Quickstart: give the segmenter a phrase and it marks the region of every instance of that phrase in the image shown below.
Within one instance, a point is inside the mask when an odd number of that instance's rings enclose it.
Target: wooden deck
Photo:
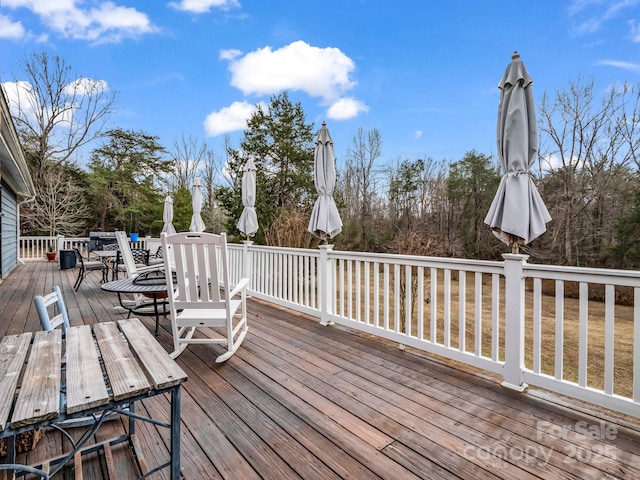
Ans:
[[[391,479],[535,479],[640,478],[640,421],[531,389],[522,395],[504,390],[493,376],[435,358],[337,326],[321,327],[316,319],[252,300],[249,307],[250,331],[237,354],[223,365],[213,363],[219,351],[216,346],[192,345],[177,360],[190,377],[183,387],[181,447],[182,471],[185,479]],[[0,335],[40,329],[32,298],[58,284],[62,286],[73,326],[123,318],[113,309],[117,296],[100,291],[98,273],[90,273],[77,294],[71,288],[77,271],[59,270],[56,263],[36,262],[21,266],[0,284]],[[138,434],[150,466],[166,459],[168,435],[163,429],[141,427]],[[66,442],[58,432],[48,431],[29,456],[29,461],[58,454]],[[114,452],[120,479],[135,478],[134,463],[128,448]],[[168,399],[159,397],[143,401],[144,409],[164,419],[168,414]],[[83,466],[84,478],[103,479],[104,459],[97,456]],[[169,350],[170,337],[166,318],[157,339]],[[124,426],[118,419],[103,426],[105,438]],[[142,321],[152,330],[155,321],[147,317]],[[60,478],[73,478],[70,468]],[[152,478],[168,478],[165,471]]]

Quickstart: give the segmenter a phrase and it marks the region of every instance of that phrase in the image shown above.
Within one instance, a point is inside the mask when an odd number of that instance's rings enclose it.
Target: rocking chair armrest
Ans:
[[[249,284],[250,279],[248,278],[241,278],[240,280],[233,289],[230,293],[230,298],[232,298],[239,293],[242,292],[244,293]]]

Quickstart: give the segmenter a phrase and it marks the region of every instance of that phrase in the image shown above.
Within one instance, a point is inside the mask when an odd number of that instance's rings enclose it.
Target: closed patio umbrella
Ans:
[[[205,225],[203,220],[201,216],[202,202],[203,198],[201,181],[199,177],[196,177],[192,188],[192,203],[193,213],[190,226],[190,232],[203,232],[205,229]]]
[[[495,235],[503,242],[512,246],[512,253],[519,253],[519,243],[526,245],[546,231],[546,224],[551,218],[530,174],[530,170],[538,156],[538,140],[533,95],[531,86],[533,81],[516,51],[499,84],[501,93],[498,111],[497,133],[498,155],[504,174],[485,220]]]
[[[164,203],[163,218],[164,224],[161,232],[167,233],[169,235],[177,233],[172,223],[173,217],[173,201],[171,196],[166,196]]]
[[[314,159],[314,181],[318,196],[313,208],[308,228],[309,232],[324,240],[334,237],[342,231],[342,222],[336,205],[333,196],[336,180],[334,144],[324,121],[317,135]]]
[[[255,208],[256,186],[256,168],[253,158],[249,157],[243,169],[242,186],[242,201],[244,208],[237,224],[237,228],[244,236],[249,237],[253,236],[258,231],[258,221]]]

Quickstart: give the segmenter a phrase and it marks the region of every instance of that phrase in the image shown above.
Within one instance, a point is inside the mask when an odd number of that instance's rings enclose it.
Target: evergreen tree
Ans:
[[[637,268],[640,263],[640,188],[637,188],[629,194],[628,209],[627,213],[619,218],[615,225],[616,240],[617,244],[611,248],[613,254],[617,256],[619,260],[625,260],[631,264],[625,264],[617,265],[617,267],[626,267]]]
[[[500,251],[501,246],[491,233],[489,227],[484,224],[484,219],[488,211],[501,179],[500,173],[489,157],[472,150],[466,154],[461,160],[450,165],[447,191],[450,208],[450,225],[452,225],[451,253],[460,256],[474,258],[491,258],[496,256]]]
[[[293,105],[286,91],[271,97],[270,105],[266,108],[259,107],[247,122],[247,126],[239,149],[230,149],[227,168],[232,180],[230,186],[220,187],[216,193],[218,198],[229,215],[227,231],[232,234],[239,234],[236,225],[243,209],[241,198],[241,182],[244,164],[249,156],[253,156],[256,166],[256,210],[260,227],[255,237],[255,242],[264,243],[264,228],[275,223],[281,215],[307,210],[309,215],[315,198],[315,190],[313,180],[313,124],[307,124],[304,112],[299,102]]]
[[[161,187],[162,174],[170,171],[171,162],[162,157],[166,150],[158,142],[158,138],[141,131],[115,129],[107,132],[108,142],[94,150],[89,165],[89,190],[96,219],[95,227],[105,231],[120,229],[130,232],[150,233],[158,234],[162,224],[156,221],[162,218],[164,196]],[[157,224],[161,226],[155,232]]]

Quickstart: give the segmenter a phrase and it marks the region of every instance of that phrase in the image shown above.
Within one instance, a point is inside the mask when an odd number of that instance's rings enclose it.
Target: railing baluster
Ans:
[[[534,285],[533,308],[533,372],[537,374],[541,373],[541,361],[542,339],[542,280],[539,278],[534,278]]]
[[[475,339],[474,346],[474,355],[477,357],[482,356],[482,327],[483,317],[482,313],[483,305],[483,280],[481,272],[475,272],[475,324],[474,335]]]
[[[420,340],[424,340],[424,274],[424,267],[419,266],[417,270],[417,336]]]
[[[393,285],[394,293],[393,316],[393,320],[394,324],[393,331],[397,333],[400,331],[400,306],[401,302],[400,297],[400,265],[396,264],[392,267],[394,267],[394,274]]]
[[[367,262],[363,262],[364,274],[364,282],[363,284],[364,290],[363,294],[364,298],[364,321],[367,325],[371,325],[370,304],[371,287],[370,284],[370,270],[371,266],[370,262],[366,261]]]
[[[412,336],[412,318],[413,308],[412,275],[412,269],[411,265],[405,265],[405,318],[404,322],[405,324],[404,333],[408,336]]]
[[[355,319],[358,323],[362,321],[362,304],[361,299],[362,295],[361,272],[362,261],[358,260],[355,263],[355,301],[356,305],[355,310]]]
[[[444,311],[444,316],[443,343],[448,349],[450,346],[451,318],[451,269],[445,269],[444,274],[444,297],[443,301]]]
[[[578,336],[579,340],[578,355],[578,384],[583,387],[587,386],[588,362],[588,284],[585,282],[580,282],[579,287],[579,327]]]
[[[339,286],[340,300],[340,316],[345,318],[345,259],[340,258],[339,261],[339,282],[340,288]]]
[[[605,349],[604,364],[604,390],[607,395],[613,395],[614,367],[614,360],[615,346],[614,341],[615,325],[614,321],[615,305],[615,289],[613,285],[607,284],[605,288],[605,332],[604,345]]]
[[[563,326],[564,322],[564,282],[561,280],[556,280],[555,285],[556,285],[555,298],[556,302],[555,323],[555,352],[554,375],[557,380],[563,380],[563,348],[564,330]]]
[[[429,341],[433,343],[437,343],[437,305],[438,301],[437,296],[438,288],[437,290],[438,278],[438,268],[430,268],[430,303],[431,307],[430,314],[430,337]]]
[[[459,273],[459,323],[458,330],[459,328],[458,349],[463,352],[466,350],[466,270],[460,270]]]
[[[379,273],[379,269],[380,265],[379,262],[374,262],[373,267],[373,311],[374,315],[373,322],[376,327],[380,327],[379,318],[380,320],[379,309],[380,304],[379,300],[380,294]]]
[[[390,309],[389,300],[390,296],[389,283],[389,264],[385,262],[384,267],[383,276],[383,280],[384,288],[383,286],[384,294],[383,301],[384,305],[383,330],[389,330],[390,314]]]
[[[499,350],[500,328],[499,329],[500,321],[500,276],[496,274],[492,274],[492,317],[491,340],[491,357],[494,362],[499,360]]]

